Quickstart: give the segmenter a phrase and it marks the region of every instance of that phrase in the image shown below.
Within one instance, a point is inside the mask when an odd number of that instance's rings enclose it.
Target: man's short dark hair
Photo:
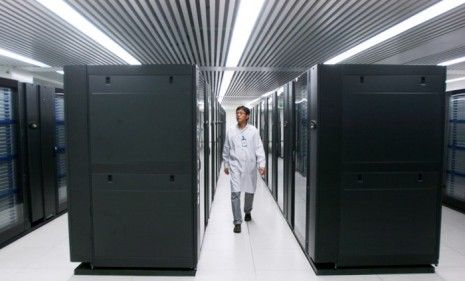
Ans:
[[[249,108],[246,107],[242,105],[240,107],[239,105],[236,109],[236,113],[238,110],[242,110],[247,114],[245,115],[250,115],[250,111]]]

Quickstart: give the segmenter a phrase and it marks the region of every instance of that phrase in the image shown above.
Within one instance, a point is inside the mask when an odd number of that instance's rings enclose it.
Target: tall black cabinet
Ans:
[[[306,177],[305,185],[307,202],[306,217],[306,237],[302,237],[302,244],[316,269],[322,272],[328,269],[341,269],[394,266],[401,266],[407,271],[433,271],[430,265],[438,263],[441,208],[441,190],[443,171],[445,68],[434,66],[339,65],[316,65],[307,74],[307,96],[299,96],[296,84],[296,107],[307,104],[306,110],[296,113],[308,115],[301,122],[303,134],[308,136],[308,147],[304,165],[300,168],[296,160],[296,171],[304,169]]]
[[[196,268],[205,227],[206,182],[204,177],[207,160],[205,156],[206,133],[204,121],[206,89],[195,66],[187,65],[145,65],[141,66],[65,66],[65,97],[67,124],[67,148],[69,160],[69,217],[71,260],[84,263],[75,273],[87,273],[91,268],[162,269],[178,270],[177,274],[193,273]]]

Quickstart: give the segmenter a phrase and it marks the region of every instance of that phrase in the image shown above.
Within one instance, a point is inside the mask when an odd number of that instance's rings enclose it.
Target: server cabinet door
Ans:
[[[208,159],[209,163],[208,174],[209,172],[208,178],[209,176],[209,186],[210,202],[213,202],[214,198],[214,189],[215,185],[213,173],[214,165],[213,157],[214,153],[214,146],[213,123],[213,108],[215,100],[215,96],[212,90],[209,94],[209,98],[208,107],[205,108],[206,111],[207,109],[209,113],[208,124],[208,129],[209,155]]]
[[[447,205],[465,212],[465,140],[461,137],[465,135],[465,90],[456,90],[458,91],[447,92],[449,96],[447,100],[448,108],[448,112],[446,116],[447,120],[447,124],[445,154],[445,165],[444,169],[447,174],[443,177],[446,181],[443,193],[443,202]]]
[[[307,81],[307,75],[305,72],[295,83],[295,138],[295,171],[294,175],[295,179],[294,204],[294,231],[300,244],[306,249],[307,247],[307,220],[308,192],[308,165],[309,143],[309,133],[308,129],[309,121],[309,107]]]
[[[18,141],[18,125],[19,121],[18,110],[18,83],[14,80],[0,78],[0,174],[0,248],[6,242],[19,234],[27,228],[28,222],[25,216],[25,210],[26,206],[23,194],[24,188],[21,174],[18,163],[19,148]]]
[[[274,180],[276,174],[274,170],[275,170],[274,160],[275,156],[274,150],[275,148],[274,143],[274,136],[273,132],[274,122],[274,107],[275,93],[268,98],[268,103],[267,118],[266,116],[268,126],[267,135],[268,136],[267,141],[265,144],[267,147],[267,165],[268,163],[267,170],[268,186],[275,200],[277,199],[276,195],[276,188]]]
[[[295,140],[294,142],[295,123],[294,96],[294,83],[290,82],[285,88],[284,97],[284,144],[283,148],[284,156],[284,203],[285,215],[288,222],[293,228],[294,225],[294,197],[295,191],[294,187],[295,159]]]
[[[198,233],[197,248],[197,253],[200,253],[200,250],[205,232],[207,207],[206,194],[205,195],[206,187],[206,176],[205,139],[205,134],[204,129],[205,124],[204,119],[205,115],[204,112],[206,85],[205,81],[197,73],[197,82],[196,105],[195,104],[196,112],[196,160],[197,172],[196,176],[197,180],[197,210],[198,214],[197,223]]]
[[[205,224],[208,224],[208,220],[210,213],[211,205],[212,201],[211,192],[210,176],[211,172],[210,170],[211,166],[210,153],[210,129],[209,125],[210,113],[209,109],[210,103],[210,91],[207,86],[204,92],[204,96],[203,115],[204,121],[202,125],[203,126],[204,140],[204,159],[205,171],[204,175],[205,179]]]
[[[286,124],[284,118],[284,105],[285,93],[288,91],[283,91],[285,92],[279,94],[277,98],[277,107],[276,111],[277,117],[276,143],[277,147],[276,151],[277,175],[277,199],[278,205],[286,218],[286,211],[284,205],[285,197],[287,198],[284,193],[287,191],[284,187],[285,180],[285,169],[284,164],[285,160],[284,147],[284,133]]]
[[[198,161],[195,147],[196,130],[195,93],[192,78],[186,75],[173,76],[172,84],[166,75],[120,75],[110,76],[104,75],[89,75],[89,130],[92,178],[92,200],[93,248],[92,264],[99,266],[194,268],[197,261],[197,244],[196,211],[198,207],[196,162]]]
[[[267,122],[268,124],[267,115],[267,111],[268,105],[266,99],[262,101],[260,107],[260,136],[263,143],[264,151],[265,152],[266,166],[267,170],[269,168],[268,159],[268,129]],[[266,184],[268,184],[268,173],[265,173],[265,175],[263,179]]]
[[[212,99],[211,112],[211,137],[212,135],[211,146],[212,150],[211,151],[211,159],[212,163],[211,170],[212,194],[212,200],[213,200],[215,192],[216,192],[217,178],[217,172],[216,174],[217,168],[217,158],[217,153],[216,126],[216,107],[217,102],[215,97],[214,95]]]
[[[57,191],[57,212],[61,212],[67,209],[67,177],[66,154],[65,127],[64,106],[64,97],[63,93],[56,93],[54,102],[55,106],[55,145],[54,149],[55,153],[55,159],[56,167],[55,171]]]
[[[56,214],[57,204],[57,189],[55,175],[55,159],[54,155],[55,139],[55,100],[54,102],[55,94],[55,88],[41,86],[39,87],[40,107],[40,131],[41,143],[40,150],[42,163],[41,167],[42,177],[42,182],[44,206],[44,220]]]
[[[38,89],[36,85],[26,84],[25,89],[26,118],[27,134],[27,149],[28,163],[27,168],[29,176],[29,197],[31,222],[33,223],[38,221],[44,217],[44,203],[42,185],[42,166],[40,146],[41,146],[40,122],[39,99]]]

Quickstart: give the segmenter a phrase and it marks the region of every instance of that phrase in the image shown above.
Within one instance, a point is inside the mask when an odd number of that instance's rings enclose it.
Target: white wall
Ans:
[[[33,83],[33,77],[31,73],[29,73],[22,71],[12,70],[8,67],[4,66],[0,67],[0,77],[16,80],[20,82]]]
[[[227,128],[228,128],[236,124],[237,124],[235,113],[235,108],[225,108],[226,114],[226,122]]]

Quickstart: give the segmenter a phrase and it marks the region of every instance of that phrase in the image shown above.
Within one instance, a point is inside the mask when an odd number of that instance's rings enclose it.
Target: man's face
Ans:
[[[240,109],[236,111],[236,119],[238,123],[242,123],[247,122],[247,121],[249,117],[244,110]]]

